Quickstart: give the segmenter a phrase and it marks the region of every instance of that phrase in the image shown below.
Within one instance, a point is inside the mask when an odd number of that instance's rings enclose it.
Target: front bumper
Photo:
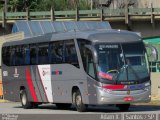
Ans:
[[[109,90],[102,88],[97,88],[97,101],[98,103],[96,104],[122,104],[133,103],[146,102],[150,102],[151,100],[151,86],[149,86],[144,89],[139,90],[123,91],[115,91]],[[126,102],[125,98],[127,97],[132,98],[134,99],[128,100]]]

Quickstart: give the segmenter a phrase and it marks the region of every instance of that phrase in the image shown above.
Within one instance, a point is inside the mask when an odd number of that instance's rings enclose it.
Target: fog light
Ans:
[[[101,101],[104,101],[104,97],[101,97]]]
[[[149,95],[149,98],[151,98],[151,95]]]

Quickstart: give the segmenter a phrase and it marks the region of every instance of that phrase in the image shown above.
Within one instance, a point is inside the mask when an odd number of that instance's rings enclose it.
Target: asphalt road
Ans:
[[[115,107],[111,106],[90,106],[87,112],[80,113],[78,112],[73,108],[72,108],[68,110],[58,110],[54,104],[48,104],[42,105],[37,108],[31,109],[24,109],[22,108],[20,103],[10,102],[8,103],[0,103],[0,119],[5,120],[160,120],[160,116],[159,118],[160,112],[160,106],[148,105],[131,105],[130,109],[126,112],[119,111],[119,109]],[[135,115],[133,116],[129,117],[131,116],[129,115]],[[11,119],[6,119],[8,117]],[[120,116],[115,116],[118,115]]]

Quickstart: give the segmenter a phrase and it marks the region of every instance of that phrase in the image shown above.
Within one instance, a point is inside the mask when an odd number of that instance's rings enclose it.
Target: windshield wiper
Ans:
[[[119,75],[120,77],[121,73],[124,73],[125,67],[124,65],[123,67],[118,70],[119,72],[114,76],[116,83],[119,81]]]

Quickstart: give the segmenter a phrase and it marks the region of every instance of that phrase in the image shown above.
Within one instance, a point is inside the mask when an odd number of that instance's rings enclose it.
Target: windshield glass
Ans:
[[[146,61],[145,52],[145,48],[143,44],[144,43],[130,43],[128,44],[99,44],[95,45],[98,57],[98,64],[97,62],[98,70],[98,75],[100,79],[103,79],[111,81],[115,80],[118,81],[128,81],[128,80],[132,81],[144,79],[149,76]]]
[[[145,78],[149,75],[147,67],[147,63],[145,55],[145,48],[143,43],[133,43],[135,44],[131,43],[133,44],[122,44],[123,54],[124,52],[124,57],[126,62],[127,68],[126,67],[128,74],[128,80],[140,80]]]

